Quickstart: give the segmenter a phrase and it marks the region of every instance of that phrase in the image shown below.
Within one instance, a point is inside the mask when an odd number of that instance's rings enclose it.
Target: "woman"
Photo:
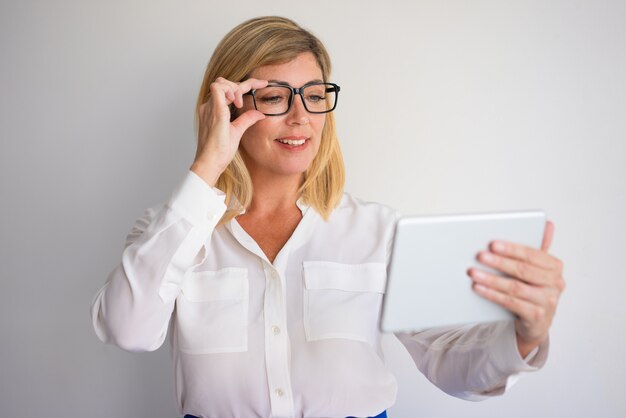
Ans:
[[[343,193],[344,171],[332,114],[341,88],[330,82],[330,59],[319,39],[286,18],[267,17],[249,20],[232,30],[218,45],[207,68],[198,100],[198,147],[192,167],[167,204],[147,210],[129,234],[121,262],[95,298],[92,310],[94,325],[99,338],[131,351],[157,350],[170,332],[180,413],[200,417],[304,417],[386,416],[384,411],[395,401],[396,382],[382,361],[378,320],[396,212],[384,206],[362,202]],[[542,251],[502,242],[480,255],[480,261],[517,279],[505,280],[473,268],[468,272],[478,293],[513,311],[519,318],[514,322],[397,335],[424,374],[442,389],[458,397],[476,399],[502,393],[516,373],[538,369],[546,359],[548,331],[563,284],[561,262],[547,253],[554,227],[548,223]]]

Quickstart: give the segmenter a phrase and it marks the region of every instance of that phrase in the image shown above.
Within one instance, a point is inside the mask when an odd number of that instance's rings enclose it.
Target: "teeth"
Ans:
[[[297,140],[292,140],[278,139],[277,141],[282,143],[294,146],[298,146],[303,144],[305,143],[305,139]]]

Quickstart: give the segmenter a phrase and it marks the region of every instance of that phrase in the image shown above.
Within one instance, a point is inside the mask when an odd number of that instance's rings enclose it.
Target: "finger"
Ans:
[[[233,82],[222,77],[218,77],[215,82],[222,86],[225,95],[229,101],[229,104],[234,104],[237,108],[241,108],[243,105],[243,95],[253,89],[261,88],[267,86],[268,82],[267,80],[253,79],[255,78],[247,79],[240,83]]]
[[[510,277],[516,278],[535,285],[552,285],[554,273],[550,270],[536,266],[525,261],[500,256],[486,251],[481,251],[477,257],[479,262],[487,266],[495,269]]]
[[[482,285],[500,292],[538,305],[547,305],[549,288],[530,285],[522,281],[511,278],[507,278],[499,276],[474,268],[470,268],[467,273],[475,283]]]
[[[234,103],[237,108],[241,108],[243,105],[243,95],[254,89],[262,88],[267,86],[268,82],[267,80],[251,79],[247,79],[237,85],[235,92],[237,96]]]
[[[499,240],[490,243],[489,248],[492,252],[502,256],[515,259],[545,269],[555,269],[557,264],[554,258],[545,251],[519,244]]]
[[[240,135],[241,135],[251,126],[257,122],[267,117],[262,113],[258,111],[254,110],[250,110],[245,112],[238,117],[232,122],[232,126],[237,130],[238,130]]]
[[[222,117],[230,119],[230,111],[229,106],[234,98],[234,95],[232,91],[230,86],[226,83],[221,82],[215,82],[211,84],[210,89],[211,93],[210,97],[214,108],[217,109]]]
[[[220,77],[216,78],[215,82],[221,85],[222,85],[226,86],[232,90],[233,90],[237,87],[237,83],[231,81],[223,77]]]
[[[262,88],[267,86],[268,82],[267,80],[256,79],[254,78],[250,78],[245,80],[238,85],[244,94],[253,89],[257,89]]]
[[[229,86],[233,91],[238,89],[245,93],[253,89],[261,88],[267,86],[268,82],[267,80],[258,79],[254,78],[250,78],[238,83],[228,80],[222,77],[218,77],[215,82]]]
[[[551,245],[554,233],[555,226],[554,225],[551,221],[547,221],[545,227],[543,241],[541,247],[542,251],[547,253]]]
[[[222,91],[225,96],[229,99],[231,103],[234,101],[236,94],[237,89],[239,88],[237,84],[220,77],[214,82],[218,88],[218,91]]]
[[[541,321],[546,317],[547,313],[545,308],[530,302],[485,286],[477,283],[473,285],[474,291],[484,298],[493,302],[507,309],[516,315],[523,321],[527,321],[531,323],[536,323]]]
[[[224,105],[228,105],[227,101],[225,100],[226,96],[226,92],[230,87],[224,83],[223,83],[217,81],[210,84],[210,88],[212,101],[220,106]]]

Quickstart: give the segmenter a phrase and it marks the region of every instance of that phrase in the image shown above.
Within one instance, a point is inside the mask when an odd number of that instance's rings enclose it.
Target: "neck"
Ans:
[[[259,173],[251,173],[253,188],[253,196],[251,204],[247,211],[258,215],[269,214],[284,213],[288,210],[293,210],[296,206],[296,202],[300,196],[299,189],[303,180],[303,175],[287,176],[281,176],[263,175]]]

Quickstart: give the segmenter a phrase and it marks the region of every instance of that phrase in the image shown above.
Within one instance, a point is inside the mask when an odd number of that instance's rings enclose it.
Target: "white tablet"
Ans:
[[[545,214],[541,211],[521,211],[504,213],[412,217],[400,218],[396,227],[381,320],[381,328],[384,332],[417,331],[427,328],[513,319],[513,315],[505,309],[481,297],[471,289],[472,281],[467,274],[467,269],[473,266],[489,270],[475,259],[478,252],[487,248],[491,241],[498,239],[519,243],[540,249],[546,220]]]

